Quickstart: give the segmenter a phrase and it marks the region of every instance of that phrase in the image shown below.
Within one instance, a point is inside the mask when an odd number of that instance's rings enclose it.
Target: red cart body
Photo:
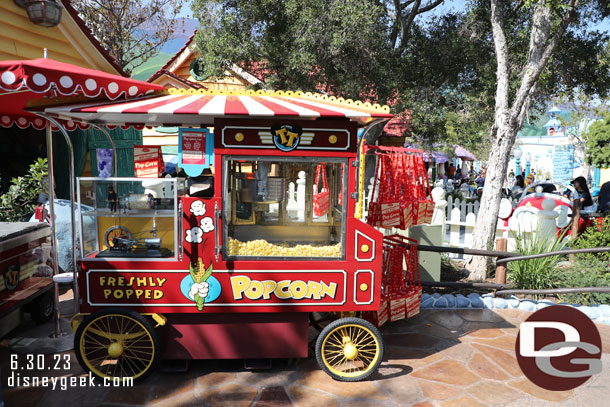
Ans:
[[[92,255],[83,259],[78,282],[82,297],[80,311],[88,314],[105,307],[122,307],[141,313],[158,313],[166,315],[164,358],[234,358],[305,357],[307,353],[307,313],[314,311],[353,311],[378,310],[380,305],[383,234],[354,217],[356,202],[357,125],[349,121],[263,121],[217,120],[215,124],[214,196],[208,198],[180,197],[182,207],[179,252],[175,260],[102,258]],[[231,198],[228,193],[232,165],[259,165],[263,156],[270,166],[282,162],[301,165],[336,165],[335,178],[344,186],[332,203],[337,209],[336,225],[321,226],[312,223],[287,226],[283,234],[301,228],[340,231],[341,255],[331,258],[307,258],[239,256],[228,253],[228,233],[222,222],[232,222],[230,211],[225,210]],[[200,260],[205,268],[212,267],[212,272],[206,281],[209,292],[201,307],[188,294],[194,282],[189,269]],[[270,138],[271,130],[286,124],[301,128],[303,132],[291,141],[301,145],[284,152]],[[259,226],[243,225],[248,231]],[[261,225],[259,230],[266,232],[267,228]],[[211,346],[201,346],[202,341]]]

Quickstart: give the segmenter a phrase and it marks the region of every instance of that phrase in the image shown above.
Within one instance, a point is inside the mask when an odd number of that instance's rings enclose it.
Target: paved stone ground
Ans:
[[[523,376],[514,356],[514,347],[519,324],[532,313],[516,310],[455,309],[451,310],[423,310],[420,315],[410,320],[387,324],[382,328],[386,350],[383,365],[370,381],[347,383],[334,381],[320,370],[312,356],[305,360],[279,362],[269,371],[247,371],[239,361],[195,361],[186,373],[164,373],[159,371],[130,389],[77,387],[62,391],[43,388],[8,387],[6,380],[10,352],[5,339],[0,345],[0,364],[3,374],[3,394],[6,407],[62,407],[66,406],[111,407],[145,405],[159,407],[165,406],[186,407],[196,406],[223,407],[324,407],[415,406],[419,407],[486,406],[526,407],[563,406],[601,406],[610,396],[610,326],[598,325],[603,341],[603,372],[575,390],[562,392],[550,392],[536,386]],[[70,350],[71,370],[54,373],[68,377],[84,375]],[[52,370],[40,373],[51,378],[54,374]],[[46,367],[54,363],[47,359]]]

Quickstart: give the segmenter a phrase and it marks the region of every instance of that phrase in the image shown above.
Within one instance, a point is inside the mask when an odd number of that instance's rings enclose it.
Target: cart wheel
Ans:
[[[142,379],[152,371],[160,359],[160,344],[158,335],[150,321],[139,314],[128,310],[117,308],[109,308],[95,312],[84,319],[79,325],[74,337],[74,346],[77,358],[82,368],[87,371],[91,371],[97,378],[112,377],[124,378],[130,377],[136,380]]]
[[[317,340],[315,350],[317,362],[324,371],[336,380],[352,382],[362,380],[370,376],[378,368],[382,361],[384,349],[381,335],[377,328],[363,319],[350,317],[337,320],[331,323],[322,331]]]
[[[53,315],[55,308],[54,300],[52,292],[47,292],[32,302],[30,309],[30,313],[32,320],[38,323],[42,323],[47,321],[51,319]]]
[[[126,227],[118,225],[114,225],[107,229],[104,236],[104,243],[109,249],[114,247],[113,238],[118,237],[116,238],[121,238],[130,240],[132,237],[131,233]]]
[[[309,317],[310,324],[320,332],[327,326],[332,322],[340,318],[353,317],[360,317],[360,311],[348,311],[346,312],[310,312]]]

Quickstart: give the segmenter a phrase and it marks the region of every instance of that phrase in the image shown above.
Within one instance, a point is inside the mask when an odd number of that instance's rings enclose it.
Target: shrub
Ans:
[[[42,192],[43,179],[46,183],[48,176],[47,158],[38,158],[30,167],[26,175],[12,179],[11,184],[7,192],[0,197],[0,221],[11,222],[25,221],[31,216],[35,209],[37,202],[38,194]]]
[[[601,225],[596,222],[590,226],[577,238],[572,247],[576,249],[581,248],[605,247],[610,246],[610,215],[604,219]],[[606,252],[602,253],[590,253],[580,254],[575,257],[579,260],[585,260],[590,261],[593,259],[603,260],[607,262],[610,261],[610,252]]]
[[[559,286],[563,288],[582,287],[610,287],[610,264],[606,261],[600,260],[593,257],[577,261],[568,268],[557,273],[555,277]],[[563,294],[559,296],[562,301],[586,305],[597,304],[610,304],[610,294],[598,293],[576,293],[574,294]]]
[[[553,277],[556,271],[559,256],[550,256],[536,259],[508,262],[508,269],[509,277],[515,288],[524,289],[548,289],[556,287],[556,282]],[[515,235],[516,245],[516,252],[525,255],[529,255],[540,254],[560,250],[564,247],[563,235],[550,241],[541,237],[541,233],[535,233],[534,237],[526,237],[522,234]]]

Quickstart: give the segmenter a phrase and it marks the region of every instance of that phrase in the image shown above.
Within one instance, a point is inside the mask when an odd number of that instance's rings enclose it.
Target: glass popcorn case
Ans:
[[[253,259],[274,258],[318,258],[341,259],[345,257],[345,226],[346,212],[344,199],[347,181],[345,167],[348,161],[339,158],[255,157],[223,156],[224,174],[223,202],[224,216],[223,241],[228,242],[223,249],[226,258],[249,258]]]
[[[185,180],[178,178],[112,178],[80,177],[77,184],[81,246],[81,258],[175,259],[178,252],[179,234],[179,197],[183,195]]]

